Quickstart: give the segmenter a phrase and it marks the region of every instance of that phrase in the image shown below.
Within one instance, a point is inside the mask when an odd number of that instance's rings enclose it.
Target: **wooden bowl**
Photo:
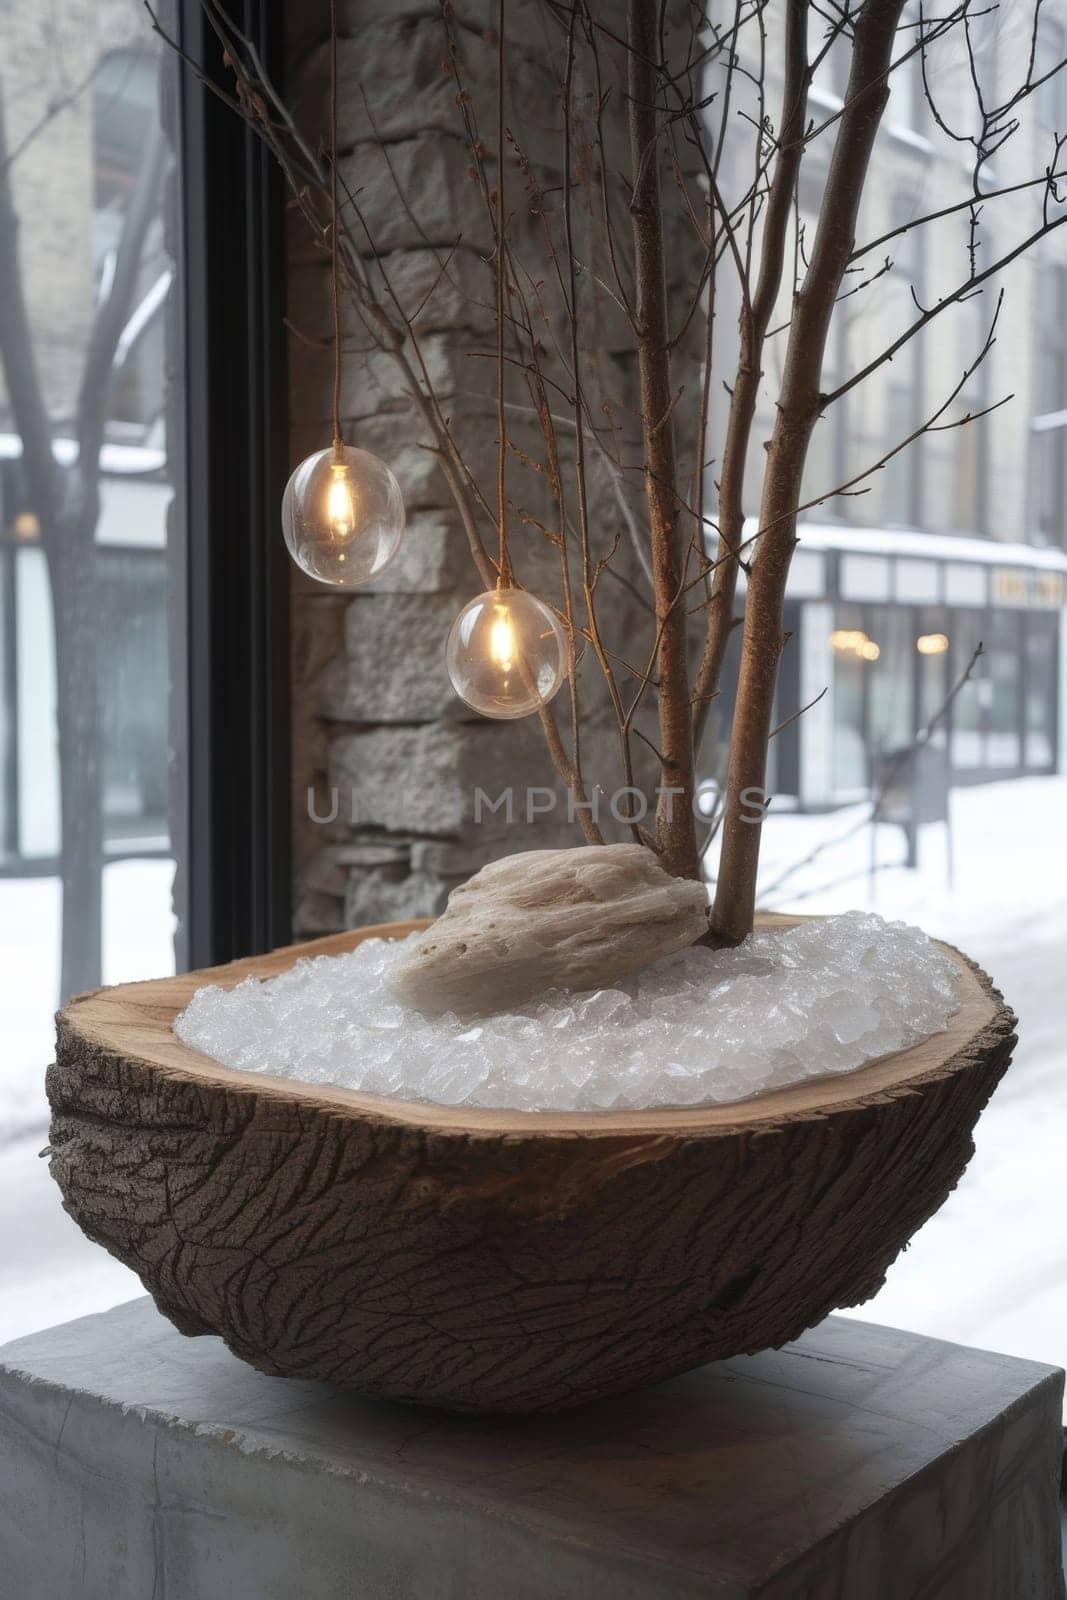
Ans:
[[[78,996],[59,1015],[57,1061],[50,1070],[51,1170],[81,1228],[139,1274],[162,1312],[186,1335],[217,1333],[237,1355],[267,1373],[322,1380],[394,1399],[472,1411],[551,1412],[668,1377],[707,1361],[784,1344],[836,1308],[867,1300],[904,1244],[952,1191],[972,1153],[973,1125],[1010,1059],[1015,1019],[985,976],[955,951],[961,1007],[946,1033],[845,1076],[806,1083],[729,1106],[671,1111],[541,1115],[435,1107],[231,1070],[180,1044],[171,1023],[199,986],[278,974],[301,956],[344,952],[369,936],[402,937],[421,923],[364,929],[205,971]]]

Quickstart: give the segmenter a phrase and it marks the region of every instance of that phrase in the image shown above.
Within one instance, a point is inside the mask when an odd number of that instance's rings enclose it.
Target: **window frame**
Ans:
[[[288,459],[284,317],[283,182],[267,150],[236,114],[174,56],[170,78],[179,144],[180,355],[186,377],[179,418],[182,490],[175,511],[186,529],[184,572],[177,574],[178,618],[185,617],[184,673],[174,679],[176,721],[185,723],[184,807],[179,803],[178,968],[209,965],[268,950],[290,939],[289,568],[278,523]],[[224,7],[273,75],[282,65],[282,9],[265,0],[228,0]],[[175,0],[175,23],[182,50],[212,84],[228,83],[217,39],[205,22],[200,0]]]

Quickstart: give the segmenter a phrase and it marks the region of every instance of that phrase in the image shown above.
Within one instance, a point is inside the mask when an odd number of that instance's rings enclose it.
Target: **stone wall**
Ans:
[[[478,719],[454,696],[444,670],[444,639],[457,609],[482,588],[445,481],[390,358],[374,349],[353,308],[346,306],[343,408],[347,438],[384,456],[400,479],[409,516],[404,554],[368,589],[346,598],[293,575],[295,931],[303,936],[381,920],[435,914],[454,886],[487,860],[511,850],[581,842],[548,760],[537,719],[507,724]],[[464,137],[439,4],[349,0],[340,7],[340,135],[344,172],[395,292],[415,319],[422,354],[468,463],[492,502],[496,453],[493,285],[489,226]],[[332,370],[328,265],[296,217],[288,244],[292,461],[329,443]],[[509,123],[548,189],[559,186],[561,35],[536,0],[517,0],[509,7]],[[543,455],[539,432],[521,409],[526,390],[515,385],[509,484],[516,507],[510,545],[521,582],[557,599],[559,556],[528,518],[547,520],[552,512],[543,476],[527,464]],[[638,430],[632,352],[624,320],[599,296],[585,321],[587,384],[616,397],[618,425],[632,437]],[[328,112],[328,9],[318,4],[302,11],[289,45],[288,98],[311,138],[324,138]],[[484,0],[456,5],[452,24],[487,146],[493,145],[495,50]],[[620,782],[615,725],[591,659],[581,668],[583,761],[588,783],[611,793]],[[606,553],[621,525],[620,493],[643,528],[639,475],[621,487],[598,459],[591,466],[591,507],[599,550]],[[622,652],[647,625],[647,614],[622,583],[604,582],[601,602],[609,635]],[[509,169],[513,240],[535,258],[542,224],[525,202],[518,174]],[[680,206],[670,258],[679,297],[696,281],[691,235]],[[608,161],[626,168],[624,93],[618,92],[606,122]],[[474,792],[479,785],[493,799],[508,785],[517,791],[513,826],[500,813],[476,822]],[[526,786],[551,788],[558,800],[551,812],[525,822]],[[617,562],[628,581],[641,582],[639,559],[624,532]],[[580,217],[587,261],[597,249],[595,218]],[[572,434],[561,433],[564,476],[569,472]],[[566,690],[557,700],[561,722],[568,720]],[[495,537],[488,515],[482,532],[491,548]]]

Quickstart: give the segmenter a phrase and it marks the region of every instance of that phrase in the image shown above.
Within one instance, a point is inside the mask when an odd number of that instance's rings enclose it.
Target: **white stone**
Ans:
[[[525,1003],[551,988],[596,989],[611,985],[614,979],[694,943],[707,929],[707,891],[701,883],[674,878],[662,868],[652,851],[637,843],[612,845],[522,852],[492,862],[452,892],[443,916],[411,944],[390,972],[389,987],[403,1003],[429,1016],[448,1011],[481,1016]]]
[[[593,993],[558,988],[522,1008],[474,1020],[449,1013],[431,1020],[399,1003],[388,986],[389,973],[405,960],[416,941],[366,940],[345,956],[299,960],[287,973],[265,982],[249,979],[228,992],[214,986],[199,990],[174,1026],[181,1041],[232,1068],[406,1099],[462,1106],[562,1112],[706,1105],[734,1102],[811,1077],[845,1073],[942,1030],[957,1009],[955,968],[920,930],[858,912],[812,920],[792,930],[757,931],[738,949],[687,948]]]

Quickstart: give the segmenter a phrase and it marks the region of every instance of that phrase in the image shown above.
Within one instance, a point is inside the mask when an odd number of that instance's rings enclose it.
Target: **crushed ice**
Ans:
[[[553,990],[518,1011],[473,1019],[448,1014],[431,1020],[393,1000],[383,979],[404,943],[368,939],[346,955],[299,960],[291,970],[267,981],[247,979],[231,990],[200,988],[174,1025],[181,1042],[230,1067],[382,1095],[447,1104],[532,1111],[590,1111],[694,1106],[736,1101],[809,1078],[848,1072],[944,1029],[957,1007],[954,967],[924,933],[914,927],[855,912],[806,922],[793,929],[757,931],[736,950],[688,948],[596,992]]]

